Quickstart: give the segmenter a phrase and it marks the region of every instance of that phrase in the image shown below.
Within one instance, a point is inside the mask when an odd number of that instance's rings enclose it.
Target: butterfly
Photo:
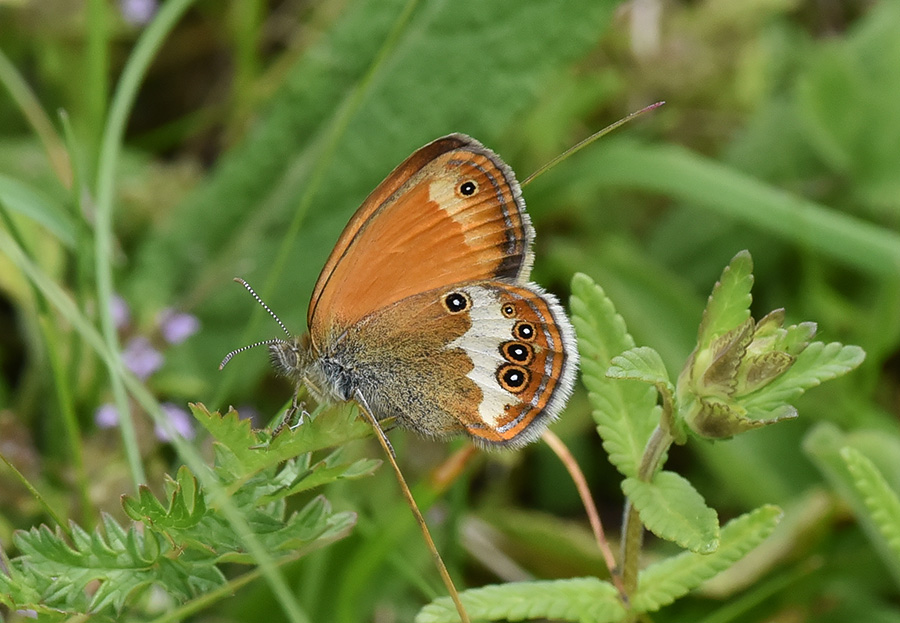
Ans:
[[[340,236],[316,282],[307,313],[308,334],[260,342],[267,345],[276,371],[303,386],[320,402],[355,401],[375,422],[391,418],[399,425],[427,437],[444,438],[465,434],[481,447],[519,447],[538,438],[549,423],[556,419],[571,394],[578,363],[575,335],[566,313],[555,297],[530,281],[534,233],[515,174],[497,155],[469,136],[454,133],[422,146],[391,172],[361,205]]]

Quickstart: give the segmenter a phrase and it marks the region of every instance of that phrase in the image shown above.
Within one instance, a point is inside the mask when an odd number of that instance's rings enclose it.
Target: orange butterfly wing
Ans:
[[[308,313],[308,324],[314,349],[320,349],[338,334],[372,312],[414,295],[455,283],[501,278],[523,283],[529,277],[532,260],[531,246],[534,236],[514,174],[498,156],[470,137],[455,133],[420,148],[404,161],[372,192],[352,218],[338,240],[315,285]]]

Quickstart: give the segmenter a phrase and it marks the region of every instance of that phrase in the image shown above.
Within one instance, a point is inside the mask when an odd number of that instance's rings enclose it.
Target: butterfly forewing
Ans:
[[[342,233],[315,286],[307,317],[313,341],[318,347],[375,311],[415,295],[455,283],[503,278],[515,282],[525,282],[530,274],[533,233],[514,174],[496,155],[465,135],[451,135],[422,147],[390,174],[367,199]]]

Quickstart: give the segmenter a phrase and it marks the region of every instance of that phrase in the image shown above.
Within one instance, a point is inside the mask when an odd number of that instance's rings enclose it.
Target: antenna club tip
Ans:
[[[239,283],[243,285],[246,285],[246,281],[240,277],[235,277],[234,276],[233,281]]]

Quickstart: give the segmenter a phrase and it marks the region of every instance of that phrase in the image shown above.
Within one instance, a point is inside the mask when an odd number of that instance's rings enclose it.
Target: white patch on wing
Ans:
[[[496,379],[496,371],[500,364],[504,362],[499,350],[501,344],[512,339],[512,328],[517,320],[505,318],[501,312],[499,299],[496,292],[480,286],[467,286],[458,289],[468,294],[472,302],[472,308],[469,312],[471,326],[467,332],[449,344],[446,348],[462,348],[472,361],[475,367],[466,375],[482,389],[482,401],[478,406],[479,415],[486,425],[496,429],[507,405],[514,405],[520,402],[516,396],[502,388]]]

